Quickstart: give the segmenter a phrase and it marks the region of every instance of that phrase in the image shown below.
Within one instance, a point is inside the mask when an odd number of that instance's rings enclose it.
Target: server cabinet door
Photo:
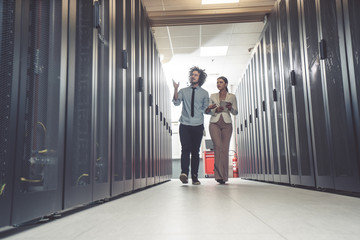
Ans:
[[[280,74],[281,67],[279,66],[282,64],[280,56],[281,45],[279,36],[281,30],[278,24],[280,16],[278,9],[279,8],[275,8],[278,10],[272,13],[274,18],[271,23],[272,27],[271,29],[272,33],[271,36],[272,40],[272,44],[273,52],[272,50],[273,70],[273,102],[275,114],[275,126],[278,144],[277,144],[279,156],[279,172],[280,182],[289,183],[288,165],[288,161],[286,153],[286,142],[285,138],[286,136],[286,132],[284,114],[284,105],[283,98],[284,100],[283,91],[283,80]]]
[[[148,117],[149,112],[148,103],[149,105],[148,90],[148,83],[149,79],[148,68],[148,31],[149,27],[145,7],[142,6],[141,15],[142,15],[141,22],[141,30],[142,34],[141,43],[141,55],[143,79],[142,84],[142,113],[142,117],[141,121],[142,131],[143,135],[141,140],[142,142],[142,154],[141,156],[142,160],[141,165],[141,169],[142,187],[145,187],[146,185],[147,170],[149,157],[148,156],[148,138],[149,130],[148,126],[149,116]]]
[[[354,158],[354,164],[358,166],[353,170],[357,169],[358,173],[360,172],[360,152],[360,110],[360,61],[357,59],[360,54],[360,34],[359,30],[360,16],[359,14],[360,8],[359,2],[356,0],[343,0],[344,6],[345,31],[346,37],[346,45],[348,60],[349,76],[350,82],[351,100],[353,108],[353,115],[355,130],[357,138],[356,144],[357,154],[357,162]],[[357,183],[355,189],[359,187],[359,183]]]
[[[149,155],[147,186],[153,185],[155,180],[154,175],[155,168],[154,167],[155,146],[154,142],[155,136],[154,128],[155,110],[154,89],[154,43],[153,45],[154,38],[152,34],[151,29],[148,29],[148,74],[149,78],[148,82],[149,102],[149,111],[148,118],[149,116],[148,126],[149,130],[148,139],[148,157]]]
[[[113,136],[113,140],[112,144],[113,150],[112,179],[112,196],[119,194],[124,192],[124,165],[126,156],[125,155],[126,130],[125,121],[125,114],[124,109],[126,109],[125,101],[126,93],[125,95],[126,87],[126,74],[125,76],[127,65],[127,55],[124,47],[125,41],[124,42],[125,34],[125,16],[124,12],[125,10],[123,1],[116,1],[115,5],[116,12],[115,17],[116,25],[115,29],[116,34],[115,38],[116,50],[116,66],[114,86],[113,88],[115,92],[114,94],[113,119],[113,128],[112,132]]]
[[[15,23],[20,18],[21,14],[16,11],[15,1],[10,1],[0,0],[0,13],[2,14],[0,18],[0,80],[0,112],[1,116],[0,121],[0,217],[0,227],[10,225],[10,216],[12,199],[13,181],[13,162],[15,150],[16,109],[17,104],[18,76],[18,63],[19,61],[17,51],[20,49],[18,45],[15,48]],[[18,37],[17,44],[20,38]]]
[[[344,16],[345,22],[346,40],[349,68],[350,82],[351,94],[353,97],[352,101],[354,108],[354,116],[356,127],[356,131],[359,140],[360,137],[360,118],[359,114],[360,110],[360,61],[358,61],[358,57],[356,57],[360,55],[360,32],[358,31],[359,27],[360,20],[360,16],[358,12],[360,8],[359,2],[355,0],[344,0]],[[357,143],[360,144],[360,141]],[[357,148],[360,149],[360,147]]]
[[[125,116],[125,133],[126,137],[125,148],[126,149],[125,154],[125,181],[124,183],[125,191],[132,191],[134,187],[134,165],[135,143],[135,111],[134,107],[135,99],[135,56],[135,8],[135,0],[125,0],[124,12],[125,16],[125,48],[127,52],[128,64],[127,69],[125,75],[125,89],[126,87],[125,96],[125,110],[124,108]]]
[[[93,144],[94,138],[93,131],[94,127],[93,114],[94,99],[93,94],[94,89],[93,82],[93,51],[94,33],[93,0],[79,0],[70,2],[69,58],[68,79],[67,129],[66,150],[65,190],[64,207],[67,208],[82,204],[92,202],[92,181],[93,177],[92,166],[92,159],[94,159],[94,151]]]
[[[96,101],[95,106],[95,112],[94,116],[96,124],[95,125],[95,151],[93,160],[94,166],[94,180],[93,201],[109,197],[110,195],[110,142],[109,138],[110,134],[109,130],[110,107],[109,103],[111,94],[110,93],[110,78],[109,73],[112,69],[109,60],[109,30],[110,22],[109,0],[99,0],[99,25],[95,31],[94,45],[96,46],[97,56],[97,61],[96,66],[97,70],[97,74],[95,79],[96,83],[95,97]]]
[[[276,114],[274,108],[273,90],[274,88],[273,81],[273,77],[272,43],[271,36],[273,31],[272,29],[273,25],[269,24],[265,32],[264,36],[265,46],[264,50],[266,65],[265,69],[267,74],[265,76],[266,96],[267,94],[266,103],[266,108],[268,127],[269,145],[269,149],[271,166],[270,170],[272,174],[270,174],[270,180],[273,180],[275,182],[280,182],[279,171],[279,158],[278,143],[276,129],[276,124],[275,120]]]
[[[346,52],[344,39],[343,18],[341,1],[337,0],[318,0],[318,11],[321,29],[320,35],[320,55],[325,108],[327,132],[329,140],[329,146],[331,150],[331,154],[330,159],[332,166],[331,170],[335,185],[335,189],[351,191],[360,191],[359,180],[359,176],[355,136],[353,126],[354,126],[349,85],[346,57]]]
[[[320,69],[320,63],[318,45],[318,34],[316,8],[316,1],[310,0],[302,0],[302,28],[303,34],[305,61],[306,76],[307,90],[309,102],[310,121],[311,123],[312,146],[315,166],[316,183],[318,187],[333,188],[334,186],[331,170],[331,151],[329,141],[330,139],[327,132],[327,124],[325,113],[325,98]]]
[[[259,60],[260,68],[259,91],[260,96],[259,100],[260,102],[259,105],[259,117],[261,122],[262,128],[262,136],[263,154],[264,167],[265,181],[270,181],[271,179],[270,177],[272,173],[271,170],[271,165],[269,147],[269,142],[268,129],[267,131],[268,125],[268,120],[266,114],[267,109],[266,108],[266,104],[267,100],[265,84],[266,80],[266,63],[265,59],[264,50],[267,47],[264,45],[265,41],[264,38],[262,38],[259,45]]]
[[[142,111],[143,106],[142,103],[142,93],[140,87],[142,87],[143,78],[142,65],[142,54],[141,56],[142,49],[141,40],[142,36],[141,25],[141,5],[140,0],[135,0],[135,9],[134,13],[135,23],[135,36],[134,40],[135,60],[134,58],[135,66],[135,80],[134,84],[135,92],[133,107],[135,111],[134,126],[135,133],[134,142],[134,190],[142,187],[141,173],[142,161],[143,161],[142,156],[142,135],[143,133],[141,125],[143,116]]]
[[[282,97],[280,101],[283,103],[282,109],[284,118],[283,119],[284,133],[285,153],[285,157],[289,170],[290,179],[292,184],[300,184],[299,167],[297,160],[297,154],[295,134],[294,117],[293,100],[290,81],[290,47],[288,34],[289,32],[289,28],[288,23],[292,20],[291,18],[297,16],[288,16],[287,12],[288,5],[288,1],[282,0],[278,2],[278,22],[279,29],[278,33],[279,39],[279,62],[281,93]]]
[[[284,83],[289,85],[285,88],[292,92],[288,93],[291,99],[287,98],[289,103],[292,102],[292,106],[289,106],[290,110],[289,111],[293,113],[294,130],[290,132],[290,125],[289,128],[289,138],[292,133],[295,139],[296,148],[294,150],[294,146],[290,147],[291,168],[290,166],[291,174],[291,183],[293,183],[293,175],[300,177],[299,185],[310,186],[315,186],[314,167],[311,144],[310,120],[309,119],[308,103],[304,73],[303,58],[302,42],[299,33],[299,21],[298,6],[296,1],[287,1],[288,6],[289,32],[290,30],[289,39],[289,61],[290,67],[288,71],[284,71],[288,76]],[[297,170],[292,168],[295,164],[298,164],[297,175],[292,173]],[[292,142],[291,145],[295,143]]]
[[[63,160],[64,124],[65,89],[66,75],[65,71],[67,55],[66,50],[66,19],[67,5],[66,1],[21,1],[22,14],[21,29],[21,65],[18,121],[16,166],[14,195],[12,217],[12,223],[16,224],[58,211],[62,206]]]

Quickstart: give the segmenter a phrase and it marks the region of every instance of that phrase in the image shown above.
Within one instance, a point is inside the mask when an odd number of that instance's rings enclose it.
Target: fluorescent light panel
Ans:
[[[228,46],[217,46],[215,47],[201,47],[200,50],[200,56],[226,56],[228,48]]]
[[[238,0],[202,0],[202,3],[203,5],[208,4],[220,4],[233,3],[237,3],[240,1]]]

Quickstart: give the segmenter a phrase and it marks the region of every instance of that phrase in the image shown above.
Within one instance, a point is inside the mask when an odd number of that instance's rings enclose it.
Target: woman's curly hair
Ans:
[[[199,78],[199,86],[201,86],[205,83],[207,76],[206,72],[205,74],[205,69],[200,69],[199,67],[195,66],[191,68],[190,67],[189,76],[189,81],[191,81],[191,77],[193,72],[196,71],[198,71],[200,75]]]

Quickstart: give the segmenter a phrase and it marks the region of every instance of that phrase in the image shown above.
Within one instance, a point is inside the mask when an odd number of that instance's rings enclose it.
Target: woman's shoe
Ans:
[[[225,184],[225,181],[222,179],[217,179],[216,181],[220,184]]]

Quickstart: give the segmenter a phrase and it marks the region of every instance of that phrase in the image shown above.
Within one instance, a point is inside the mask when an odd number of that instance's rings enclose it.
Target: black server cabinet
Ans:
[[[126,192],[133,190],[134,186],[134,163],[135,141],[135,111],[134,107],[135,99],[135,48],[135,0],[125,0],[125,29],[125,45],[127,53],[128,63],[125,78],[125,107],[124,111],[125,115],[125,126],[126,128],[125,133],[126,137],[125,148],[125,179],[124,186]]]
[[[269,177],[270,177],[270,181],[278,182],[280,181],[279,174],[279,159],[278,146],[277,148],[278,143],[276,131],[275,113],[274,108],[274,95],[273,88],[274,90],[273,81],[273,72],[272,43],[271,39],[272,31],[272,25],[268,24],[267,28],[265,29],[264,38],[264,56],[265,62],[264,62],[266,73],[265,77],[266,99],[266,113],[268,126],[269,146],[269,159],[271,163],[270,169],[271,173]]]
[[[263,107],[262,107],[264,99],[263,85],[264,73],[263,69],[262,42],[260,42],[257,47],[255,55],[256,55],[256,65],[257,71],[256,88],[255,90],[257,94],[256,103],[255,115],[258,126],[258,134],[259,138],[258,141],[260,152],[259,157],[260,155],[260,162],[262,167],[261,170],[261,180],[267,179],[268,170],[267,165],[267,147],[266,142],[267,144],[266,136],[265,123],[263,115]]]
[[[148,24],[146,11],[144,7],[145,6],[141,6],[141,53],[142,79],[140,83],[140,89],[142,97],[141,98],[141,103],[142,107],[141,112],[142,117],[141,120],[142,135],[141,139],[142,143],[141,148],[141,171],[140,176],[142,180],[141,187],[146,187],[146,182],[148,162],[148,145],[147,141],[148,137],[148,110],[149,112],[148,103],[148,83],[149,79],[148,74],[148,61],[147,63],[148,55],[147,47],[148,35],[148,28],[149,28]]]
[[[253,55],[254,60],[254,64],[255,78],[253,82],[254,102],[254,123],[256,127],[256,136],[257,152],[258,172],[259,174],[257,179],[262,181],[265,180],[265,171],[264,173],[265,166],[264,147],[262,139],[263,139],[262,132],[262,123],[261,118],[259,115],[259,110],[261,105],[260,100],[262,99],[260,93],[259,88],[260,90],[260,82],[261,76],[260,69],[259,46],[259,45],[255,47],[254,57]]]
[[[95,87],[95,100],[94,119],[95,123],[94,136],[95,141],[94,154],[94,176],[93,201],[110,197],[110,152],[111,148],[110,141],[110,79],[110,70],[109,44],[110,42],[109,35],[110,17],[109,19],[110,9],[110,0],[101,0],[95,3],[95,8],[94,10],[99,12],[96,16],[95,21],[100,23],[96,27],[94,43],[97,62],[96,64]],[[97,4],[99,4],[98,9],[97,11]]]
[[[21,29],[20,37],[21,41],[20,59],[21,63],[19,81],[19,103],[17,128],[15,180],[13,205],[12,210],[12,224],[16,224],[56,212],[62,208],[64,131],[65,121],[66,72],[67,46],[66,42],[67,34],[67,1],[54,1],[17,1],[17,14],[21,14],[21,22],[16,22]]]
[[[318,0],[317,4],[318,10],[318,19],[321,30],[319,30],[320,54],[321,69],[322,73],[324,94],[327,102],[325,106],[327,113],[328,132],[331,139],[329,143],[332,151],[331,157],[335,189],[351,191],[360,191],[358,164],[357,163],[358,156],[356,148],[352,110],[348,72],[347,67],[343,20],[342,1],[338,0],[325,1],[323,0]]]
[[[271,33],[272,42],[272,46],[273,76],[273,102],[275,114],[275,126],[277,138],[277,142],[279,162],[279,170],[278,174],[280,178],[280,182],[289,183],[288,166],[288,160],[286,154],[286,140],[285,142],[286,131],[284,115],[284,110],[282,86],[282,77],[280,73],[281,69],[280,48],[280,42],[279,33],[281,30],[279,26],[279,13],[276,7],[275,10],[272,14],[273,20],[271,23],[272,29],[271,27],[272,35]]]
[[[324,188],[334,188],[339,190],[358,191],[359,187],[357,156],[355,140],[355,135],[353,129],[354,123],[352,117],[351,101],[347,68],[346,62],[342,8],[341,1],[332,0],[330,1],[309,1],[302,1],[304,39],[305,61],[307,71],[307,76],[309,103],[311,116],[312,142],[314,157],[316,180],[316,186]]]
[[[262,156],[263,158],[265,181],[269,181],[272,180],[271,173],[272,175],[271,168],[271,163],[270,159],[269,146],[268,125],[268,121],[266,113],[267,109],[266,108],[266,103],[268,98],[267,93],[265,88],[266,76],[266,68],[265,70],[266,65],[264,51],[265,46],[263,36],[260,41],[258,49],[260,69],[260,74],[258,90],[259,92],[259,98],[258,113],[260,121],[262,131],[261,132],[262,140],[261,145],[262,143],[263,152]]]
[[[64,208],[67,208],[109,197],[110,193],[110,175],[109,124],[109,83],[109,1],[78,0],[70,2],[69,45],[68,83],[66,159]]]
[[[358,171],[359,174],[360,172],[360,108],[360,61],[358,60],[360,53],[360,31],[359,33],[360,14],[359,16],[360,6],[359,1],[355,0],[343,0],[344,18],[344,25],[345,29],[347,57],[349,73],[349,85],[351,96],[351,103],[353,108],[354,130],[357,138],[355,147],[357,150],[357,154],[356,158],[352,159],[354,168],[355,167],[354,171]],[[355,181],[355,190],[360,186],[357,178]]]
[[[159,154],[160,144],[159,140],[160,136],[160,113],[161,109],[159,107],[159,61],[157,49],[155,41],[153,43],[153,50],[154,58],[153,56],[154,64],[154,93],[155,107],[154,132],[155,138],[154,147],[155,145],[154,152],[154,171],[155,183],[159,183],[160,181],[159,176],[160,178],[160,159]]]
[[[146,187],[146,177],[148,157],[147,156],[147,140],[148,130],[147,126],[148,118],[148,94],[147,87],[148,83],[147,66],[147,48],[146,50],[147,44],[147,33],[148,27],[146,17],[147,17],[146,12],[144,6],[141,5],[141,23],[140,21],[141,41],[140,43],[141,47],[141,73],[142,79],[140,83],[141,99],[141,114],[142,118],[141,119],[142,133],[141,142],[142,140],[141,149],[141,165],[140,178],[142,179],[141,183],[141,187]]]
[[[19,36],[19,23],[17,32],[14,25],[20,20],[21,15],[19,6],[16,8],[15,0],[11,1],[0,1],[0,79],[0,112],[1,116],[0,121],[0,217],[0,227],[10,225],[10,219],[12,202],[13,180],[14,159],[15,149],[16,113],[18,85],[19,55],[19,44],[20,36],[15,37],[16,32]]]
[[[135,98],[133,103],[133,107],[135,111],[134,126],[135,139],[134,140],[134,151],[135,149],[134,156],[134,189],[141,188],[141,164],[142,158],[141,160],[142,140],[142,131],[141,124],[142,118],[141,111],[142,109],[141,92],[139,88],[141,82],[143,78],[142,72],[141,59],[142,55],[140,55],[141,51],[141,40],[142,34],[140,30],[141,29],[140,22],[141,24],[140,0],[135,0],[134,3],[135,8],[134,13],[135,30],[134,35],[135,37],[133,41],[134,45],[135,57],[134,62],[135,62],[134,66],[135,76],[134,82],[135,94]]]
[[[279,66],[280,88],[280,93],[281,99],[278,100],[282,103],[281,109],[283,117],[283,130],[285,150],[284,154],[285,154],[284,158],[286,161],[286,169],[291,178],[290,181],[293,184],[300,184],[299,167],[297,161],[297,156],[295,134],[294,117],[294,113],[292,101],[292,95],[290,81],[290,64],[289,47],[290,47],[288,34],[289,32],[288,25],[291,20],[287,13],[287,8],[288,6],[286,0],[282,0],[277,3],[278,41]],[[295,14],[294,18],[297,16]]]
[[[149,118],[148,125],[149,132],[148,137],[148,169],[147,182],[147,186],[153,185],[155,182],[154,174],[155,170],[154,166],[155,146],[155,133],[154,129],[156,109],[154,95],[154,45],[153,43],[154,39],[150,27],[148,30],[148,79],[149,77],[148,84],[149,107],[148,118]]]
[[[257,136],[256,132],[257,128],[255,118],[255,108],[254,101],[255,103],[254,87],[254,83],[256,80],[254,71],[255,67],[254,61],[254,57],[253,57],[250,62],[249,69],[248,88],[249,98],[249,125],[251,140],[251,147],[252,151],[251,153],[251,157],[253,164],[253,175],[252,179],[258,179],[260,165],[259,167],[258,163],[258,153]]]
[[[286,1],[287,21],[288,30],[281,35],[288,35],[287,41],[283,44],[289,48],[289,50],[283,53],[284,59],[289,61],[286,70],[283,71],[284,77],[285,92],[287,111],[289,143],[290,169],[291,184],[298,184],[306,186],[315,186],[312,151],[311,145],[309,112],[307,109],[308,103],[306,87],[306,83],[303,72],[304,72],[302,62],[303,56],[302,43],[299,31],[300,27],[299,10],[297,1]]]
[[[112,132],[113,136],[112,149],[113,156],[112,165],[112,196],[123,193],[124,191],[124,180],[126,152],[126,124],[125,120],[126,98],[126,71],[128,63],[127,61],[126,41],[125,39],[126,35],[125,31],[126,27],[125,10],[125,1],[116,1],[115,4],[115,46],[115,79],[113,83],[113,96],[114,100],[113,109],[113,128]]]

